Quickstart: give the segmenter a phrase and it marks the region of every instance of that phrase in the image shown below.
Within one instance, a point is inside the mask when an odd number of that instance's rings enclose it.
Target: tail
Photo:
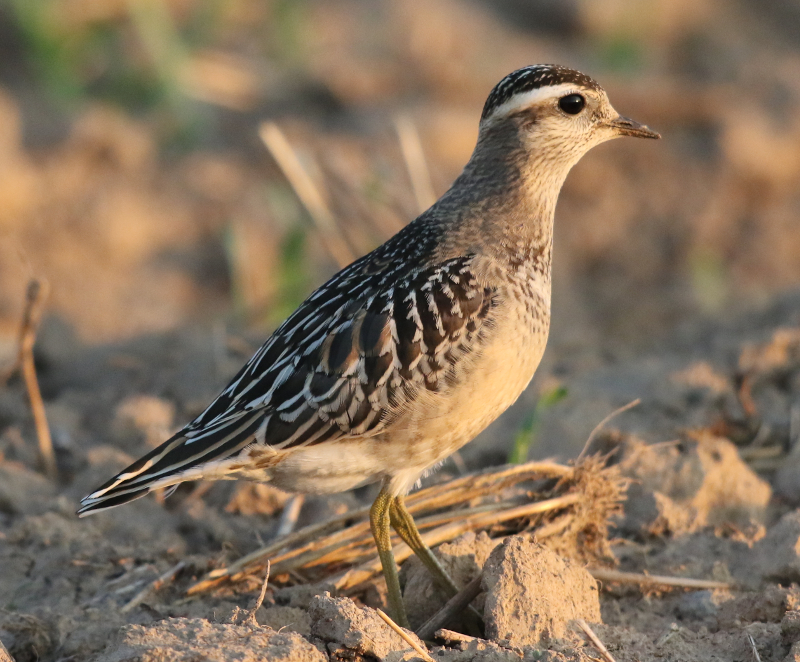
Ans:
[[[176,485],[185,481],[211,477],[220,479],[224,473],[224,461],[252,442],[259,429],[266,421],[263,411],[244,411],[206,428],[195,430],[185,428],[158,447],[145,455],[81,500],[81,505],[77,513],[81,517],[124,504],[139,498],[158,488]]]

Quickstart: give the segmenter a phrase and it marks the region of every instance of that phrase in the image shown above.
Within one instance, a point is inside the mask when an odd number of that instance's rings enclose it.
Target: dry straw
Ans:
[[[426,651],[405,631],[399,626],[387,615],[380,609],[377,609],[378,614],[386,624],[404,640],[414,651],[418,653],[425,662],[435,662]]]
[[[34,356],[34,347],[46,300],[49,293],[49,283],[43,279],[32,278],[28,284],[26,295],[26,303],[21,324],[18,346],[18,354],[16,362],[0,376],[0,384],[6,382],[18,369],[22,375],[28,395],[37,434],[41,461],[46,474],[53,480],[57,480],[58,474],[52,440],[36,372]]]
[[[259,134],[263,142],[281,169],[311,218],[324,246],[341,269],[352,262],[356,256],[344,238],[323,193],[303,166],[300,159],[279,127],[274,122],[265,122],[260,125]]]
[[[587,562],[610,558],[606,520],[619,509],[626,485],[615,467],[606,467],[593,456],[572,467],[550,462],[536,462],[502,467],[471,474],[423,489],[409,496],[406,502],[422,531],[423,539],[430,547],[449,541],[468,531],[486,529],[493,535],[505,535],[528,530],[557,550]],[[275,578],[300,571],[317,581],[325,580],[344,592],[352,591],[380,572],[380,564],[375,553],[368,517],[368,506],[298,530],[222,568],[213,571],[189,588],[188,593],[194,594],[209,590],[227,582],[249,581],[262,573],[267,560],[271,561],[272,574]],[[393,552],[399,563],[413,553],[399,538]]]
[[[603,643],[596,634],[586,622],[585,620],[580,618],[575,620],[576,623],[585,634],[592,644],[600,653],[603,658],[606,662],[615,662],[615,659],[611,655]]]

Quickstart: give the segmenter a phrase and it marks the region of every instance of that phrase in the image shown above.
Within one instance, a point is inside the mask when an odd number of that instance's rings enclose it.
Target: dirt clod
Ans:
[[[590,622],[601,622],[597,583],[586,570],[570,560],[560,557],[540,544],[529,541],[519,535],[508,538],[492,552],[484,567],[483,586],[487,593],[484,614],[487,638],[502,644],[512,646],[537,645],[566,635],[569,621],[576,618],[582,618]]]
[[[754,546],[755,559],[762,576],[769,580],[784,582],[800,582],[800,509],[785,514],[774,527],[770,529],[765,537]]]
[[[784,662],[800,662],[800,642],[795,642],[797,643],[793,644],[789,652],[785,658],[784,657]]]
[[[433,651],[432,657],[439,662],[520,662],[520,652],[502,647],[492,642],[480,639],[473,639],[472,641],[463,643],[459,649],[441,649]],[[548,651],[531,651],[537,657],[522,658],[546,662],[558,662],[567,658],[555,657],[556,653]]]
[[[725,602],[719,606],[719,612],[717,621],[718,627],[734,629],[741,626],[742,622],[781,623],[786,614],[792,612],[792,606],[798,598],[798,592],[796,587],[786,588],[775,586],[769,586],[764,589],[739,595]]]
[[[284,631],[295,632],[305,636],[309,636],[311,632],[310,621],[307,611],[294,607],[288,607],[277,606],[261,611],[258,615],[258,622],[277,631]]]
[[[678,615],[685,620],[690,620],[701,621],[706,618],[716,615],[718,611],[718,605],[714,595],[714,591],[708,590],[703,591],[689,592],[682,596],[676,608]]]
[[[361,608],[348,598],[334,598],[327,594],[313,598],[309,611],[312,635],[335,645],[346,649],[360,655],[369,655],[384,661],[391,652],[413,651],[411,647],[380,618],[376,611],[367,607]],[[424,644],[411,632],[407,633],[424,649]]]
[[[335,590],[335,586],[325,583],[320,584],[303,584],[287,586],[279,588],[274,592],[274,599],[277,605],[303,609],[307,610],[311,604],[315,597],[328,593],[333,594]]]
[[[781,632],[786,643],[793,644],[800,641],[800,610],[790,610],[785,613],[781,621]]]
[[[621,465],[623,473],[636,481],[631,487],[626,505],[623,527],[625,531],[660,535],[666,533],[677,535],[693,532],[707,525],[733,524],[746,527],[752,520],[763,521],[771,494],[771,487],[742,461],[736,447],[728,440],[703,433],[683,443],[656,445],[647,445],[634,439],[627,441]]]
[[[484,531],[479,534],[468,532],[451,542],[440,545],[435,553],[458,586],[465,586],[480,572],[489,556],[500,541],[491,539]],[[443,607],[449,596],[434,582],[430,573],[417,558],[413,556],[404,566],[406,577],[404,596],[409,619],[412,627],[417,627],[426,621]],[[479,611],[483,605],[483,599],[480,595],[473,603]],[[450,623],[448,627],[456,625]]]
[[[162,398],[140,394],[136,394],[127,397],[117,406],[112,424],[112,431],[118,439],[130,442],[141,435],[150,448],[157,446],[164,438],[168,437],[175,417],[175,408],[174,404]]]
[[[46,511],[49,501],[55,491],[51,483],[40,474],[29,470],[23,464],[7,462],[0,465],[0,512],[10,515],[24,514],[38,514]]]
[[[255,662],[266,660],[273,662],[325,662],[325,656],[299,634],[246,625],[217,624],[203,619],[188,619],[174,618],[160,622],[151,627],[135,625],[125,627],[116,641],[102,654],[98,657],[96,662],[193,662],[200,659],[209,662]]]

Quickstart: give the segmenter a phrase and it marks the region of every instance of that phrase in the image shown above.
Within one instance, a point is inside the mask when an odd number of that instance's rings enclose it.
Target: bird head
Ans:
[[[481,116],[480,135],[487,142],[492,142],[491,135],[513,135],[515,141],[524,152],[535,153],[538,157],[570,167],[587,151],[596,145],[616,137],[627,136],[658,139],[660,135],[646,126],[621,115],[614,109],[602,87],[590,77],[575,70],[557,65],[546,64],[528,66],[510,73],[494,87],[487,99]]]

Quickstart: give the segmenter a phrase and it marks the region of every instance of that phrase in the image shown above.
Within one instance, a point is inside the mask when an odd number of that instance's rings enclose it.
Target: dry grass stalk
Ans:
[[[605,520],[616,508],[622,496],[621,482],[615,469],[603,469],[599,460],[589,458],[576,468],[550,462],[531,463],[490,469],[426,488],[409,496],[406,503],[412,513],[434,512],[426,517],[416,517],[424,540],[430,547],[449,541],[465,532],[520,520],[521,526],[511,526],[512,530],[521,530],[533,524],[545,526],[535,529],[539,538],[562,535],[581,547],[588,542],[587,559],[594,560],[606,553],[607,539],[602,524],[588,522],[592,519]],[[212,589],[223,581],[243,581],[257,573],[267,558],[271,559],[273,576],[310,569],[323,576],[339,571],[330,581],[341,590],[350,590],[375,576],[380,570],[368,522],[369,507],[365,507],[334,518],[330,521],[301,529],[223,568],[215,570],[189,588],[189,595]],[[474,504],[478,499],[492,499],[518,484],[539,479],[556,480],[556,486],[547,493],[531,497],[527,490],[517,488],[513,499]],[[395,556],[400,563],[413,553],[403,542],[394,546]],[[532,501],[553,494],[557,496]],[[601,545],[594,538],[602,539]]]
[[[586,457],[576,465],[574,475],[569,479],[563,478],[554,490],[576,489],[583,497],[567,512],[546,521],[538,521],[535,531],[537,539],[548,538],[547,546],[560,555],[576,559],[587,565],[597,565],[598,560],[613,564],[614,555],[609,542],[608,521],[610,517],[621,514],[621,504],[624,500],[629,481],[622,476],[617,466],[605,467],[606,458],[599,456]]]
[[[761,658],[756,646],[754,639],[750,633],[746,633],[747,638],[751,648],[751,654],[752,652],[754,662],[761,662]]]
[[[185,561],[181,561],[148,585],[120,609],[121,614],[129,612],[141,603],[150,593],[158,590],[173,579],[186,565]]]
[[[219,582],[236,574],[244,568],[256,564],[286,548],[326,534],[330,531],[335,530],[347,520],[365,517],[369,514],[369,507],[364,507],[299,530],[243,557],[229,566],[209,572],[204,579],[191,587],[188,591],[189,595],[208,589]]]
[[[745,447],[740,449],[739,453],[742,459],[746,462],[750,462],[762,460],[773,460],[781,457],[786,454],[783,445],[773,445],[769,446]]]
[[[481,591],[482,574],[479,574],[466,585],[454,596],[435,614],[418,629],[416,633],[419,638],[423,640],[430,640],[449,620],[462,612],[477,596]]]
[[[589,435],[577,459],[579,461],[586,455],[592,443],[603,428],[614,418],[624,412],[640,404],[642,399],[638,398],[618,408],[610,413],[595,426]]]
[[[190,594],[204,591],[228,578],[238,579],[252,572],[254,567],[272,557],[274,574],[286,571],[277,564],[306,553],[326,549],[345,549],[347,545],[362,536],[364,545],[371,546],[372,542],[368,519],[370,507],[366,506],[299,530],[243,557],[229,566],[212,571],[202,580],[188,589]],[[573,475],[573,468],[546,461],[509,466],[499,470],[495,468],[490,469],[426,488],[410,495],[406,503],[412,513],[440,509],[501,490],[516,483],[535,478],[564,478]],[[334,534],[346,521],[353,521],[354,525]],[[278,557],[274,556],[285,549],[291,550]],[[370,556],[374,550],[369,546]],[[296,561],[291,567],[298,567]],[[418,524],[425,524],[423,519]]]
[[[253,606],[243,623],[251,623],[254,627],[258,625],[256,618],[256,614],[262,605],[267,591],[271,567],[268,560],[265,574],[260,593]]]
[[[18,355],[16,363],[3,376],[5,381],[18,370],[22,373],[30,403],[35,425],[42,464],[46,474],[51,480],[57,480],[58,474],[52,442],[44,405],[37,379],[33,350],[45,303],[49,290],[49,286],[46,280],[33,278],[29,282],[26,294],[26,302],[20,330]]]
[[[300,200],[307,210],[323,240],[324,246],[340,268],[349,265],[356,257],[342,236],[335,219],[318,187],[303,167],[297,155],[282,132],[274,122],[265,122],[260,125],[259,135],[288,180]]]
[[[228,566],[208,573],[205,578],[188,589],[190,594],[204,591],[228,578],[237,580],[254,571],[254,567],[272,556],[273,573],[283,572],[293,567],[299,567],[296,559],[303,554],[303,563],[322,557],[330,551],[338,549],[352,549],[352,543],[361,537],[371,556],[373,550],[368,518],[370,506],[342,514],[325,522],[309,526],[248,555]],[[406,504],[412,513],[443,508],[501,490],[516,483],[535,478],[561,478],[573,475],[573,468],[550,462],[539,462],[488,470],[429,487],[409,496]],[[337,531],[347,520],[355,522],[349,528]],[[288,548],[288,552],[276,557],[278,553]],[[289,565],[284,564],[291,559],[296,560]],[[419,524],[425,525],[426,521],[420,520]]]
[[[429,170],[425,158],[420,137],[415,125],[408,115],[398,115],[395,119],[395,125],[399,140],[402,153],[411,181],[414,194],[420,214],[436,202],[436,196],[432,184]]]
[[[604,568],[588,568],[591,575],[599,581],[609,582],[632,583],[644,586],[663,586],[698,589],[735,589],[735,584],[720,581],[657,575],[650,575],[618,571]]]
[[[428,547],[434,547],[444,542],[450,541],[467,531],[480,529],[504,522],[567,507],[577,503],[584,497],[579,492],[502,511],[479,515],[464,519],[457,517],[456,521],[423,534],[422,539]],[[381,564],[376,554],[371,560],[338,576],[332,582],[336,588],[343,591],[352,589],[366,582],[381,571]],[[409,558],[413,552],[405,543],[401,543],[392,548],[395,559],[399,563]]]
[[[469,643],[477,640],[479,638],[446,629],[440,629],[435,634],[436,638],[447,643],[462,643],[469,644]]]
[[[295,527],[305,499],[304,495],[300,494],[294,494],[286,504],[283,510],[276,534],[276,538],[285,536],[291,533]]]
[[[374,543],[371,532],[368,527],[352,527],[351,532],[357,537],[348,544],[340,546],[336,544],[331,546],[332,550],[329,554],[317,557],[306,563],[306,567],[335,563],[349,563],[355,565],[375,556]],[[499,512],[506,508],[520,504],[504,502],[500,504],[488,504],[471,508],[458,509],[415,520],[419,528],[423,531],[464,517],[487,512]],[[392,533],[393,538],[398,541],[399,537]]]
[[[413,650],[419,654],[425,662],[435,662],[425,650],[424,650],[401,628],[387,615],[380,609],[377,609],[378,614],[389,626],[393,630],[411,646]]]
[[[596,634],[584,620],[585,619],[575,619],[576,623],[585,634],[592,644],[600,653],[603,658],[607,662],[615,662],[615,659],[611,655],[605,646]]]

